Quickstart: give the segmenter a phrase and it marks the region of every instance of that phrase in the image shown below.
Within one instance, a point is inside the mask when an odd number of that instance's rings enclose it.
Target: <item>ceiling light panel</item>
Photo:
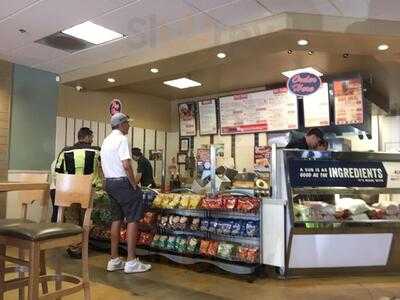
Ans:
[[[175,87],[179,89],[184,89],[194,87],[201,86],[201,83],[190,79],[185,77],[177,79],[174,80],[164,81],[164,84],[170,86]]]
[[[315,75],[320,77],[324,74],[312,67],[305,67],[307,68],[303,68],[292,70],[282,72],[283,75],[289,78],[296,74],[305,72],[307,73],[311,73]]]
[[[96,45],[122,38],[123,36],[122,34],[89,21],[83,23],[62,31],[65,34],[81,39]]]

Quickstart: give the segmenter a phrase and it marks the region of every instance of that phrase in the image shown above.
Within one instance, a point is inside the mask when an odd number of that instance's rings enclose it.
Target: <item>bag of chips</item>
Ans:
[[[217,241],[211,241],[208,248],[207,253],[208,256],[216,256],[218,251],[219,242]]]
[[[189,205],[190,199],[190,195],[181,195],[181,197],[180,202],[178,207],[181,209],[187,209]]]
[[[245,236],[250,237],[254,237],[258,236],[258,230],[259,232],[258,224],[256,222],[252,221],[248,221],[246,224],[245,229]]]
[[[164,229],[166,229],[168,226],[168,216],[161,216],[158,223],[159,228]]]
[[[166,244],[168,237],[169,236],[165,236],[163,235],[161,236],[160,237],[158,242],[158,246],[160,249],[164,249],[166,248]]]
[[[170,215],[169,218],[168,224],[168,228],[172,230],[177,230],[179,228],[180,216],[172,215]]]
[[[216,232],[218,225],[218,221],[217,219],[213,219],[209,221],[209,225],[208,230],[210,233],[216,233]]]
[[[199,245],[200,243],[199,239],[192,237],[190,238],[189,239],[187,245],[187,252],[193,254],[194,254],[198,253],[199,249]]]
[[[184,253],[186,252],[187,242],[187,241],[186,237],[179,237],[181,238],[177,238],[175,245],[175,251],[177,251],[179,253]]]
[[[200,228],[200,218],[193,218],[190,226],[190,230],[194,231],[198,231]]]
[[[154,234],[153,240],[151,242],[150,246],[153,248],[157,248],[159,247],[159,243],[160,235],[156,234],[155,236]]]
[[[259,261],[259,248],[257,247],[251,247],[253,248],[248,248],[247,257],[247,262],[250,263],[255,263]]]
[[[166,249],[172,251],[175,249],[176,237],[174,236],[169,236],[166,243]]]
[[[203,219],[201,220],[200,231],[206,232],[207,231],[208,231],[209,224],[209,220],[207,219]]]
[[[208,248],[210,244],[210,241],[208,240],[201,240],[200,242],[200,246],[199,253],[202,255],[207,255]]]
[[[218,247],[218,256],[224,259],[231,259],[233,255],[235,246],[233,245],[235,244],[227,243],[220,243]]]
[[[188,217],[185,216],[181,216],[179,220],[179,223],[177,225],[177,229],[182,230],[186,230],[186,229],[188,225]]]
[[[196,209],[198,208],[201,201],[202,196],[198,195],[190,195],[188,207],[188,209]]]
[[[234,236],[239,236],[241,234],[242,226],[242,222],[238,220],[236,220],[232,222],[231,232],[230,234]]]

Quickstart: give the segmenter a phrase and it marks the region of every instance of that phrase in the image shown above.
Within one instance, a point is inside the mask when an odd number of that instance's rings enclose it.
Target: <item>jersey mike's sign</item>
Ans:
[[[294,187],[386,187],[388,182],[388,176],[387,171],[382,162],[374,161],[326,161],[322,160],[318,161],[298,160],[291,160],[289,163],[289,169],[291,185]]]
[[[314,93],[319,89],[321,85],[321,81],[319,77],[316,75],[311,73],[305,72],[301,73],[298,73],[289,78],[287,85],[288,89],[294,94],[300,96],[304,96],[309,95]]]

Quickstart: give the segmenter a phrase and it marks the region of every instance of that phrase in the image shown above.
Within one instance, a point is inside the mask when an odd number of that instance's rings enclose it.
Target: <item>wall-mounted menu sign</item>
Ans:
[[[304,123],[305,127],[312,127],[329,126],[330,122],[329,97],[328,83],[323,83],[319,89],[314,93],[307,96],[303,96],[304,110]]]
[[[209,99],[211,100],[207,100],[198,102],[199,119],[200,129],[200,135],[210,135],[217,134],[217,119],[216,104],[215,99]]]
[[[180,136],[195,136],[196,134],[196,107],[195,103],[182,103],[178,105],[180,132]]]
[[[298,116],[297,97],[293,94],[288,92],[287,88],[282,88],[278,89],[270,90],[264,92],[266,101],[267,112],[266,116],[267,120],[267,131],[278,131],[287,130],[298,129]]]
[[[272,90],[258,92],[241,95],[237,95],[220,98],[220,106],[221,134],[251,133],[269,131],[278,131],[296,129],[298,128],[298,120],[297,99],[296,95],[288,92],[287,88],[281,88]]]
[[[220,118],[221,134],[252,133],[266,131],[267,129],[267,110],[265,92],[250,93],[248,94],[234,95],[220,98]]]
[[[335,103],[335,125],[363,124],[363,101],[362,82],[361,78],[353,78],[355,79],[343,80],[337,80],[333,81],[333,88]]]

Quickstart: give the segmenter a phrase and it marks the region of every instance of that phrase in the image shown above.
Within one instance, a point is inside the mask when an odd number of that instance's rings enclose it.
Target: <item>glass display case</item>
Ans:
[[[263,263],[277,267],[282,275],[288,276],[299,273],[344,269],[385,271],[398,269],[400,265],[398,250],[400,223],[400,155],[395,154],[364,152],[323,152],[299,150],[278,150],[273,146],[272,161],[272,197],[265,199],[263,207]],[[272,250],[270,245],[274,245]]]

